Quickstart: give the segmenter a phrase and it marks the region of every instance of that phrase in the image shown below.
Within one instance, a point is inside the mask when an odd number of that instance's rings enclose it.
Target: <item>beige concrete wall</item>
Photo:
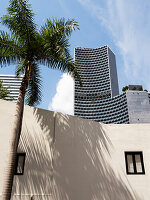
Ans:
[[[59,195],[58,199],[69,199],[74,200],[78,199],[91,200],[107,199],[114,200],[127,199],[131,200],[138,199],[138,200],[150,198],[150,150],[150,124],[122,125],[102,125],[98,123],[73,117],[70,117],[62,115],[58,115],[56,131],[55,154],[55,164],[54,168],[56,172],[54,176],[58,187]],[[125,161],[124,154],[125,151],[143,151],[144,160],[146,175],[126,175]]]
[[[23,130],[19,147],[19,151],[25,151],[27,155],[26,159],[24,176],[15,176],[13,190],[14,199],[28,200],[31,195],[35,195],[34,199],[45,200],[49,199],[56,200],[144,200],[150,200],[150,128],[150,124],[110,125],[105,125],[71,116],[51,112],[26,106],[24,116]],[[0,194],[2,189],[3,179],[3,174],[6,164],[9,144],[8,141],[12,124],[12,114],[14,111],[14,103],[4,101],[0,100],[0,131],[1,135],[0,146]],[[145,170],[145,175],[126,175],[124,151],[143,151]],[[16,196],[22,194],[22,197]]]

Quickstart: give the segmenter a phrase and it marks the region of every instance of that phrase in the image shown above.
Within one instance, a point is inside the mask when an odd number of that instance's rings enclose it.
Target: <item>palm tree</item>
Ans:
[[[24,74],[23,75],[22,81],[18,98],[16,105],[16,111],[14,117],[14,121],[11,135],[10,146],[10,150],[8,162],[7,167],[4,178],[4,183],[2,197],[3,200],[9,200],[11,196],[11,191],[12,187],[15,164],[16,155],[21,131],[23,114],[24,106],[24,98],[28,105],[35,105],[41,101],[41,83],[40,70],[39,65],[45,65],[49,67],[49,68],[58,69],[62,71],[67,71],[74,77],[80,78],[77,71],[77,68],[70,54],[69,49],[69,39],[73,30],[79,29],[78,24],[74,19],[68,20],[67,21],[63,18],[59,20],[54,18],[53,20],[47,19],[46,23],[40,27],[40,30],[37,30],[37,27],[33,20],[34,15],[32,11],[31,7],[28,3],[28,0],[10,0],[9,6],[7,9],[8,15],[4,15],[1,20],[2,24],[7,26],[9,32],[0,31],[0,62],[1,66],[7,65],[16,64],[16,75]]]

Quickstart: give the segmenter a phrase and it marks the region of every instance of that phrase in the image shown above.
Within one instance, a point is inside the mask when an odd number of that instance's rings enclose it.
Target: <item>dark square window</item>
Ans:
[[[17,153],[16,159],[15,174],[16,175],[23,175],[24,171],[25,160],[26,154],[27,153]]]
[[[143,156],[142,152],[125,152],[125,158],[126,166],[126,170],[127,174],[145,174],[144,164],[143,160]]]

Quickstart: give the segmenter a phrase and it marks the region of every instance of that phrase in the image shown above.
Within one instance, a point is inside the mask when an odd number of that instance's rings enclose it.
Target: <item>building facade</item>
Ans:
[[[122,94],[119,94],[118,80],[117,73],[115,56],[108,46],[104,46],[99,48],[94,49],[90,48],[83,48],[79,47],[75,48],[75,61],[79,68],[79,73],[81,77],[83,87],[80,87],[79,83],[76,79],[75,82],[74,108],[74,115],[79,117],[93,120],[98,122],[122,124],[123,123],[150,123],[150,107],[148,93],[144,91],[138,91],[134,90],[132,93],[132,86],[129,87],[130,90],[128,90]],[[136,88],[136,84],[133,88]],[[142,87],[138,86],[140,88]]]
[[[79,116],[79,117],[93,120],[98,122],[107,123],[115,123],[119,124],[124,123],[129,123],[129,118],[127,102],[126,93],[125,93],[121,95],[118,95],[112,98],[108,98],[101,100],[97,99],[97,100],[90,99],[85,101],[86,100],[81,100],[75,99],[75,116]]]
[[[100,200],[149,200],[150,198],[150,138],[150,124],[103,124],[89,120],[41,109],[28,106],[25,106],[24,113],[22,131],[17,155],[25,158],[25,162],[19,163],[19,168],[18,173],[14,177],[11,200]],[[0,146],[0,198],[1,200],[5,168],[6,168],[9,151],[9,142],[11,131],[13,124],[13,116],[15,109],[15,104],[12,102],[0,100],[0,131],[1,135]]]
[[[108,98],[113,97],[119,94],[118,82],[116,66],[115,56],[108,46],[104,46],[104,47],[94,49],[90,48],[83,48],[79,47],[75,48],[75,62],[78,64],[79,68],[79,72],[82,81],[83,87],[80,87],[80,86],[77,80],[75,83],[75,95],[78,100],[78,98],[85,99],[92,99],[90,98],[97,99],[104,99]]]
[[[7,97],[6,99],[8,100],[12,100],[10,101],[16,102],[19,94],[19,90],[21,85],[22,77],[17,77],[14,75],[4,75],[0,74],[0,80],[1,80],[4,87],[8,87],[8,89],[10,92],[9,96],[14,97],[12,98]]]

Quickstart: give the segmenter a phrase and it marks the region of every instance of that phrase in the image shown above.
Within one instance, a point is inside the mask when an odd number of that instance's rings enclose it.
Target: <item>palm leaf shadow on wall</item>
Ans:
[[[121,176],[116,176],[111,164],[107,161],[106,156],[110,157],[113,146],[105,131],[100,124],[89,120],[80,120],[80,118],[70,116],[59,113],[56,114],[52,112],[39,109],[34,109],[32,116],[36,122],[26,122],[26,118],[23,128],[23,133],[21,137],[20,149],[24,149],[27,153],[27,157],[25,169],[25,174],[26,178],[20,177],[15,177],[16,184],[16,188],[14,187],[13,191],[14,193],[18,186],[21,193],[29,193],[29,191],[34,194],[43,194],[41,193],[52,194],[52,198],[55,200],[100,200],[141,200],[134,190],[122,180]],[[39,129],[42,135],[36,134]],[[34,131],[34,135],[30,133]],[[49,199],[48,195],[46,199]],[[46,198],[46,196],[42,198]]]

